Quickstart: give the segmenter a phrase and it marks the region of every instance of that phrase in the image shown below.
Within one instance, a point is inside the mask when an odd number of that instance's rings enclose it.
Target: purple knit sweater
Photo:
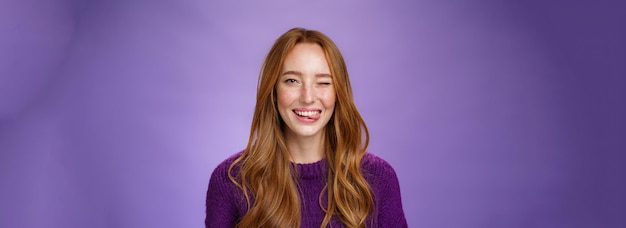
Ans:
[[[368,218],[368,224],[373,224],[373,227],[389,227],[398,228],[407,227],[407,223],[403,212],[398,179],[394,170],[386,161],[372,154],[366,153],[362,161],[362,171],[374,194],[375,205],[374,212]],[[206,201],[206,216],[205,223],[206,227],[233,227],[247,211],[246,202],[241,191],[230,180],[227,174],[228,168],[241,153],[237,153],[217,166],[213,172],[209,183]],[[325,215],[318,202],[319,196],[326,183],[328,168],[328,163],[324,160],[309,164],[296,164],[299,175],[298,183],[301,191],[301,226],[319,228]],[[342,223],[336,218],[332,218],[330,227],[343,227]]]

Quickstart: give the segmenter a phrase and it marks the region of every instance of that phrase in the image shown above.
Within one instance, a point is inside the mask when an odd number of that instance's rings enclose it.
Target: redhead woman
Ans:
[[[369,140],[368,130],[355,105],[345,62],[338,48],[330,38],[318,31],[295,28],[285,33],[277,39],[266,58],[260,75],[255,108],[249,140],[245,149],[222,162],[213,172],[207,189],[205,227],[407,227],[402,207],[398,180],[394,170],[386,161],[366,151]]]

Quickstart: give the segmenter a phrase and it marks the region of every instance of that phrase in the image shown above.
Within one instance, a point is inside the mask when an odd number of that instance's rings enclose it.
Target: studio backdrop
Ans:
[[[358,109],[368,125],[371,139],[368,151],[387,160],[395,168],[400,182],[403,206],[410,227],[598,227],[611,228],[626,227],[626,100],[626,45],[624,3],[605,1],[351,1],[251,1],[233,2],[156,0],[150,1],[128,0],[3,0],[0,4],[0,227],[170,228],[203,226],[206,191],[210,174],[218,163],[244,148],[248,140],[258,77],[262,61],[275,39],[293,26],[322,31],[334,40],[345,57]]]

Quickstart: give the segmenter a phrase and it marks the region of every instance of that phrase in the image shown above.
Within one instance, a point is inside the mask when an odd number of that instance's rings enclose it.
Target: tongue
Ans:
[[[300,117],[308,119],[317,119],[315,117],[316,115],[309,116],[305,116],[299,115]]]

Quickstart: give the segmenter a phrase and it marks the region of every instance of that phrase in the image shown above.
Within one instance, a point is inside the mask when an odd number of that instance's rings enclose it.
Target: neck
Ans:
[[[292,162],[301,164],[306,163],[313,163],[322,160],[324,156],[324,145],[323,134],[321,133],[311,136],[304,137],[302,136],[297,136],[289,132],[285,134],[286,139],[286,143],[289,150]]]

